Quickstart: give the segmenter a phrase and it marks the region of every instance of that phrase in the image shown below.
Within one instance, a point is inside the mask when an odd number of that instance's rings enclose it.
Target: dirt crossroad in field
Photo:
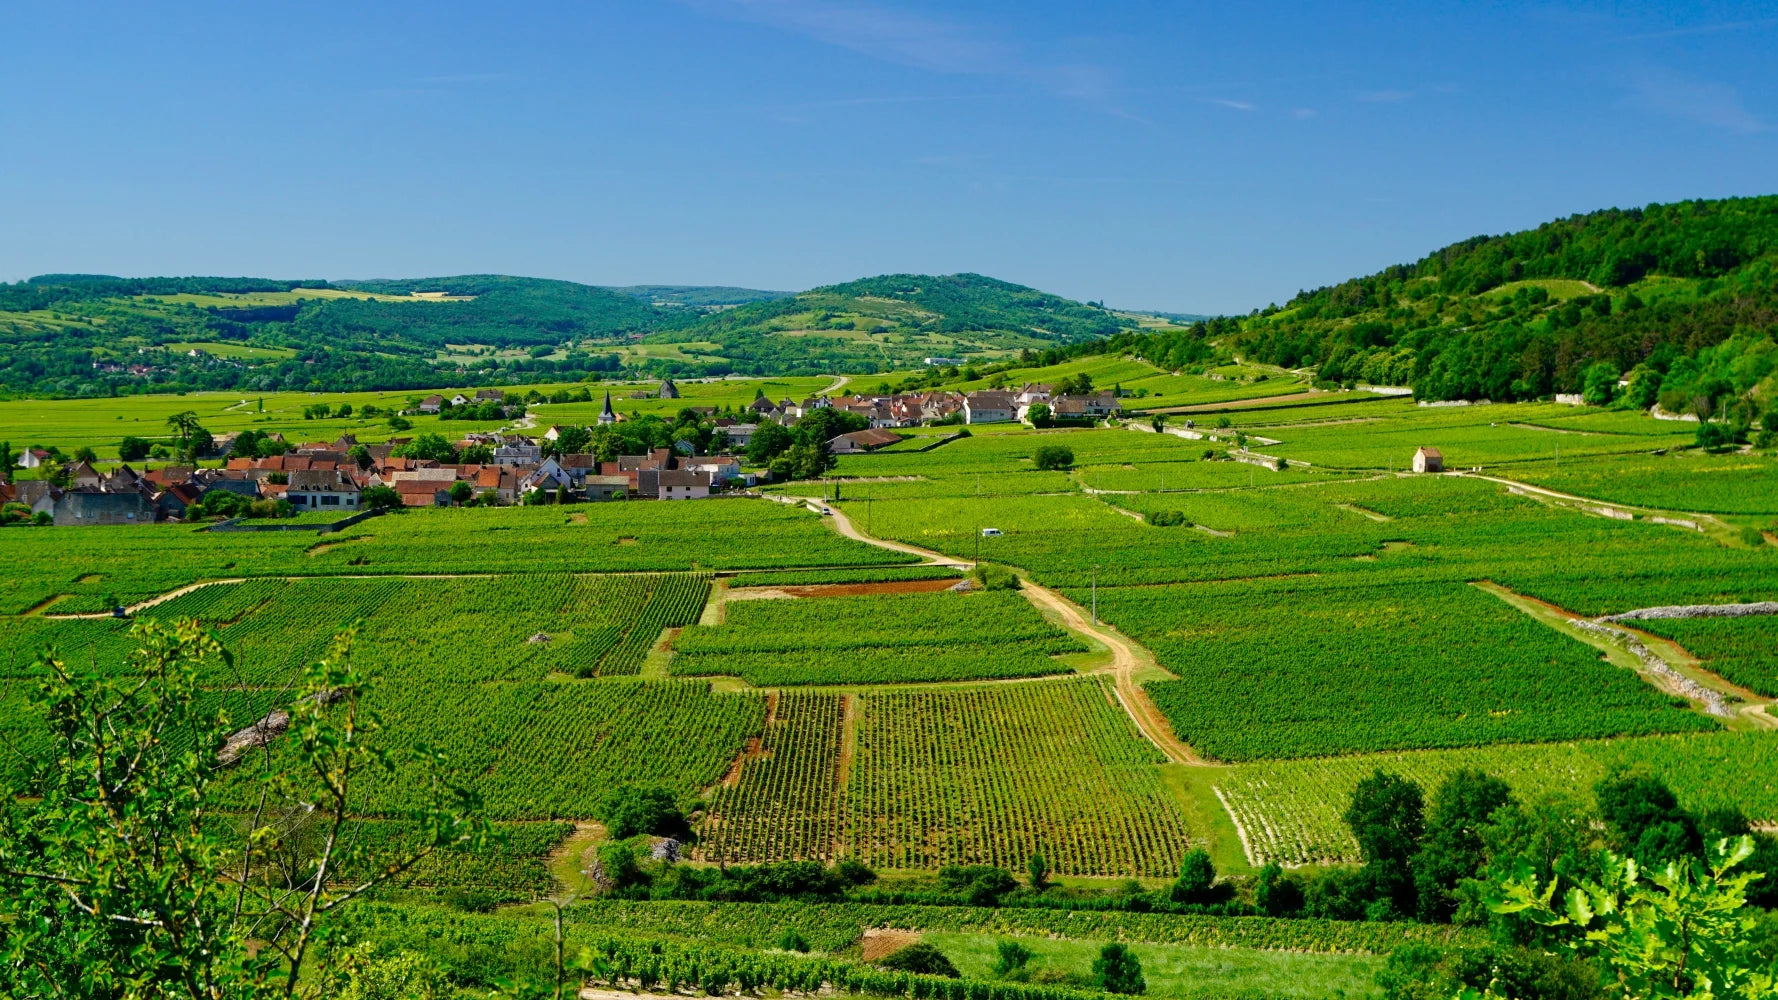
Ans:
[[[1153,658],[1133,642],[1108,627],[1092,625],[1080,607],[1062,596],[1027,579],[1022,586],[1028,599],[1057,613],[1070,630],[1089,635],[1109,648],[1113,658],[1110,669],[1114,676],[1114,689],[1120,704],[1141,732],[1175,763],[1204,764],[1203,760],[1187,745],[1177,739],[1165,717],[1136,680],[1136,673]]]
[[[1088,636],[1109,649],[1113,659],[1107,670],[1113,674],[1115,694],[1120,704],[1137,728],[1172,761],[1183,764],[1201,764],[1205,763],[1189,746],[1177,739],[1168,721],[1136,679],[1138,671],[1153,663],[1153,657],[1133,641],[1124,637],[1108,626],[1092,624],[1083,609],[1056,592],[1036,584],[1026,578],[1023,582],[1023,594],[1039,608],[1048,608],[1058,616],[1066,628]],[[834,529],[844,536],[866,544],[924,558],[932,564],[967,568],[972,563],[920,547],[873,537],[859,530],[845,513],[817,498],[801,498],[818,508],[830,507]]]

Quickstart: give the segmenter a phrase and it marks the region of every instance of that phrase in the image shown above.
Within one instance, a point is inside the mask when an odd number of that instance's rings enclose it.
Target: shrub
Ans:
[[[1037,448],[1033,457],[1036,468],[1043,470],[1064,470],[1069,468],[1073,465],[1075,457],[1071,449],[1064,446],[1054,445],[1047,445]]]
[[[1024,972],[1033,955],[1032,951],[1016,941],[1002,940],[997,943],[997,957],[993,970],[995,975],[1004,978],[1015,976]]]
[[[1213,862],[1206,851],[1200,848],[1189,851],[1182,860],[1179,877],[1171,888],[1170,897],[1173,902],[1200,902],[1205,900],[1214,885],[1217,875]]]
[[[1301,884],[1294,876],[1287,875],[1278,863],[1274,862],[1266,865],[1260,872],[1255,889],[1255,905],[1268,916],[1286,916],[1300,911],[1304,904],[1304,896]]]
[[[1707,449],[1727,448],[1739,442],[1745,435],[1727,423],[1708,421],[1701,421],[1697,430],[1695,446]]]
[[[606,824],[608,836],[614,840],[622,840],[640,834],[650,834],[662,836],[682,836],[689,833],[686,821],[671,792],[662,787],[625,784],[612,789],[597,806],[593,815]]]
[[[920,942],[891,954],[878,963],[882,968],[924,975],[934,975],[960,979],[960,974],[948,958],[933,945]]]
[[[1128,995],[1142,994],[1147,990],[1139,961],[1126,945],[1119,943],[1108,943],[1101,950],[1100,957],[1093,962],[1092,972],[1099,988],[1108,993]]]
[[[1018,576],[1009,570],[986,565],[979,565],[971,572],[970,577],[980,589],[991,591],[1009,591],[1022,589]]]
[[[360,498],[362,507],[368,509],[388,509],[402,506],[400,494],[392,488],[387,486],[373,486],[363,491]]]
[[[999,897],[1017,887],[1016,881],[1012,875],[1001,869],[986,865],[974,865],[964,866],[950,865],[940,869],[938,876],[941,885],[949,890],[966,892],[969,904],[976,906],[998,906]]]
[[[125,462],[132,462],[139,461],[149,456],[152,446],[150,442],[139,437],[131,436],[126,436],[119,445],[119,458]]]
[[[1183,512],[1170,510],[1152,512],[1148,517],[1148,523],[1154,526],[1177,526],[1186,524],[1187,520]]]

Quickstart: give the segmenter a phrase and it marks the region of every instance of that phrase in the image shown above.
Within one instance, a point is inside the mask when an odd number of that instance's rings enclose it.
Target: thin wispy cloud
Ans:
[[[1256,105],[1250,102],[1223,98],[1206,99],[1206,103],[1245,112],[1251,112],[1256,110]]]
[[[1614,38],[1610,41],[1630,41],[1657,40],[1736,31],[1750,31],[1778,27],[1778,18],[1761,19],[1730,22],[1721,22],[1625,35]]]
[[[484,73],[464,73],[437,75],[419,78],[415,82],[422,85],[454,85],[499,82],[513,78],[511,74],[502,72],[486,72]]]
[[[934,71],[956,73],[994,73],[1011,67],[1016,53],[1005,44],[979,37],[960,24],[906,11],[858,2],[821,2],[817,0],[685,0],[691,6],[720,15],[781,28],[877,58]]]
[[[1058,62],[1034,58],[1017,46],[992,37],[973,24],[860,0],[679,0],[683,4],[714,15],[773,27],[884,61],[939,73],[1017,79],[1059,96],[1094,106],[1099,110],[1136,121],[1142,120],[1112,103],[1115,86],[1110,70],[1088,62]]]
[[[1315,117],[1318,113],[1315,109],[1303,107],[1292,109],[1291,115],[1298,120],[1304,120]]]
[[[1354,99],[1363,103],[1402,103],[1414,97],[1413,92],[1395,89],[1385,89],[1358,93]]]
[[[1767,131],[1772,126],[1746,107],[1735,87],[1720,83],[1693,79],[1663,68],[1648,68],[1635,73],[1630,81],[1633,103],[1653,112],[1710,127],[1748,134]]]

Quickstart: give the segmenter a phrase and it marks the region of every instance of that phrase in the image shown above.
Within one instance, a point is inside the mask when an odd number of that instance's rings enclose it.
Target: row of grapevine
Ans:
[[[1762,695],[1778,697],[1778,616],[1654,620],[1634,623],[1637,627],[1677,641],[1684,649],[1702,660],[1704,668]]]
[[[844,749],[845,696],[784,692],[777,695],[776,706],[757,753],[744,758],[737,782],[717,788],[709,802],[698,848],[705,859],[726,862],[760,862],[805,859],[833,860],[840,837],[843,812],[837,774]]]
[[[1174,796],[1164,787],[1157,766],[1165,758],[1138,737],[1127,717],[1113,705],[1107,683],[1098,678],[989,686],[948,692],[873,692],[860,697],[857,748],[847,786],[847,854],[866,865],[931,869],[953,863],[983,863],[1019,870],[1033,853],[1042,853],[1057,873],[1089,875],[1165,875],[1174,872],[1187,844],[1186,824]]]
[[[1501,777],[1523,801],[1553,794],[1588,796],[1593,785],[1613,766],[1637,766],[1661,776],[1692,809],[1735,808],[1756,819],[1778,818],[1778,733],[1746,732],[1423,751],[1242,764],[1220,773],[1213,785],[1239,831],[1250,861],[1256,865],[1275,860],[1286,865],[1357,862],[1358,848],[1342,817],[1357,782],[1380,768],[1417,782],[1429,798],[1448,774],[1460,769],[1478,770]]]
[[[757,587],[802,586],[829,584],[864,583],[955,578],[960,576],[960,570],[945,566],[885,566],[860,569],[828,569],[742,572],[729,579],[729,586],[734,588]]]
[[[433,852],[395,882],[397,888],[472,892],[484,901],[526,902],[547,895],[556,887],[549,863],[551,853],[575,828],[568,823],[495,823],[491,842],[482,850],[449,848]],[[358,820],[346,831],[354,846],[366,852],[364,857],[369,865],[416,842],[423,832],[414,824],[392,821]],[[349,883],[369,873],[349,870],[341,873],[341,882]]]
[[[689,626],[698,620],[709,597],[710,577],[698,574],[670,574],[645,577],[648,588],[646,597],[618,645],[598,663],[598,673],[603,676],[630,675],[638,673],[648,653],[659,639],[663,629]]]
[[[1340,921],[1300,918],[1234,917],[1008,907],[998,908],[850,903],[738,903],[601,899],[579,904],[570,911],[572,921],[626,934],[667,936],[751,948],[774,948],[788,930],[795,930],[817,949],[836,952],[854,944],[866,928],[889,928],[921,932],[940,932],[1193,945],[1221,948],[1309,952],[1384,954],[1410,944],[1483,944],[1488,939],[1485,929],[1414,923]]]
[[[1211,757],[1234,761],[1429,747],[1445,747],[1713,730],[1717,723],[1673,701],[1634,672],[1601,660],[1596,651],[1476,588],[1456,582],[1384,583],[1311,577],[1254,584],[1107,589],[1099,595],[1100,612],[1143,642],[1180,675],[1147,687],[1181,739]]]
[[[755,694],[712,694],[707,685],[692,682],[613,680],[591,683],[554,680],[465,684],[410,681],[377,683],[365,704],[383,719],[377,745],[397,751],[394,772],[367,775],[357,793],[367,816],[397,815],[420,806],[429,792],[419,765],[406,759],[401,749],[425,744],[446,755],[448,776],[482,794],[488,818],[499,820],[588,818],[613,785],[630,782],[660,785],[689,796],[715,783],[762,725],[765,701]],[[250,790],[244,784],[229,791],[245,807]],[[273,760],[282,761],[282,748],[277,748]]]
[[[843,538],[805,510],[773,503],[725,502],[717,504],[632,503],[599,505],[406,511],[370,520],[325,539],[333,547],[310,553],[318,538],[307,532],[209,533],[184,525],[104,526],[0,533],[0,563],[9,569],[0,579],[0,615],[22,613],[62,594],[54,610],[72,613],[105,611],[100,598],[111,592],[130,604],[203,580],[235,577],[568,572],[609,572],[774,569],[790,566],[857,566],[906,564],[910,557]]]
[[[964,593],[938,592],[785,600],[729,601],[724,624],[687,628],[677,639],[672,671],[681,676],[738,675],[757,686],[796,684],[867,684],[1035,676],[1069,671],[1053,656],[1086,649],[1079,640],[1043,618],[1021,594],[1005,592]]]

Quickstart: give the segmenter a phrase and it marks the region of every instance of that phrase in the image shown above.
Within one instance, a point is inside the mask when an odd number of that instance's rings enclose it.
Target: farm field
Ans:
[[[0,553],[12,570],[0,584],[0,613],[18,614],[35,607],[53,613],[103,612],[107,593],[130,605],[201,580],[272,576],[296,576],[562,572],[647,572],[779,567],[904,565],[915,560],[836,536],[808,511],[783,505],[740,500],[696,504],[633,504],[440,510],[386,515],[322,537],[303,532],[211,533],[180,524],[0,532]]]
[[[1641,519],[1609,518],[1476,477],[1393,474],[1420,443],[1477,448],[1487,472],[1535,483],[1578,477],[1562,489],[1609,502],[1676,489],[1662,509],[1693,510],[1761,494],[1763,455],[1650,455],[1676,435],[1638,415],[1542,406],[1433,408],[1379,400],[1235,412],[1197,422],[1266,454],[1318,453],[1286,469],[1219,459],[1232,444],[1115,428],[1052,430],[987,425],[935,448],[841,456],[831,476],[766,488],[788,496],[822,496],[862,534],[1015,570],[1105,624],[1093,635],[1015,591],[949,592],[962,571],[845,537],[832,517],[762,499],[413,511],[370,519],[339,533],[210,534],[185,525],[1,530],[0,735],[17,749],[4,771],[46,748],[32,652],[53,644],[82,672],[127,671],[130,623],[103,612],[215,581],[137,612],[137,618],[193,617],[214,630],[237,664],[204,675],[205,698],[257,719],[337,629],[353,624],[387,747],[436,747],[506,836],[503,848],[435,858],[376,912],[426,933],[529,934],[528,911],[464,912],[541,898],[578,877],[592,890],[604,798],[627,783],[661,787],[685,810],[695,836],[682,848],[701,872],[801,860],[863,863],[882,879],[854,890],[869,899],[929,898],[945,865],[992,865],[1017,874],[1039,853],[1065,893],[1165,892],[1189,850],[1207,848],[1244,902],[1255,866],[1349,866],[1358,852],[1342,817],[1357,781],[1382,768],[1431,790],[1460,767],[1498,775],[1525,801],[1560,792],[1589,800],[1594,782],[1626,765],[1660,776],[1689,810],[1738,809],[1759,823],[1778,821],[1778,738],[1743,701],[1726,720],[1475,583],[1590,617],[1660,604],[1778,599],[1778,548]],[[1134,942],[1155,996],[1193,1000],[1225,989],[1280,997],[1379,996],[1373,977],[1388,950],[1422,933],[1439,948],[1482,932],[1434,925],[1055,909],[935,907],[881,903],[687,903],[606,898],[569,908],[570,935],[643,947],[776,950],[790,928],[839,961],[855,961],[863,928],[905,928],[939,947],[969,977],[987,976],[1000,938],[1028,940],[1038,967],[1079,976],[1107,939]],[[1778,692],[1771,618],[1643,622],[1724,679],[1768,696]],[[422,802],[422,771],[405,759],[358,789],[366,836],[394,841],[413,834],[399,819]],[[1031,459],[1046,444],[1073,452],[1069,469],[1037,471]],[[1689,492],[1671,486],[1673,466],[1720,478]],[[248,807],[246,782],[228,781],[221,806]],[[1526,444],[1563,440],[1561,467]]]
[[[1269,997],[1321,998],[1331,996],[1360,998],[1381,995],[1373,977],[1384,964],[1377,956],[1249,951],[1190,945],[1138,944],[1132,947],[1144,970],[1148,996],[1190,998],[1206,997],[1206,986],[1218,991],[1248,992]],[[965,976],[988,979],[997,960],[999,937],[978,934],[940,933],[923,935],[923,939],[941,950]],[[1072,974],[1086,979],[1102,945],[1096,940],[1018,939],[1033,952],[1030,968]]]
[[[1181,807],[1161,781],[1159,752],[1138,737],[1102,680],[1076,679],[917,692],[873,690],[855,696],[782,693],[759,755],[746,758],[733,785],[717,791],[705,829],[706,856],[734,863],[797,857],[848,857],[875,867],[933,869],[948,864],[988,864],[1017,869],[1031,852],[1040,850],[1059,874],[1133,876],[1164,875],[1175,866],[1188,841]],[[856,742],[851,760],[845,761],[846,748]]]
[[[1770,733],[1720,733],[1362,755],[1304,760],[1247,763],[1217,773],[1212,782],[1240,829],[1244,847],[1252,864],[1350,863],[1358,860],[1357,846],[1341,817],[1356,782],[1380,769],[1409,778],[1430,794],[1447,775],[1462,768],[1480,770],[1504,779],[1522,801],[1561,795],[1590,799],[1592,786],[1614,766],[1643,766],[1665,779],[1688,807],[1701,810],[1736,807],[1755,819],[1778,816],[1778,738]]]
[[[653,394],[661,384],[657,381],[637,383],[597,383],[590,386],[595,397],[592,403],[537,404],[531,409],[542,427],[557,423],[594,424],[602,408],[604,390],[610,389],[614,410],[627,416],[656,414],[669,417],[688,405],[739,409],[750,403],[762,392],[776,404],[786,397],[797,403],[834,385],[840,380],[829,375],[757,379],[734,378],[684,381],[675,383],[681,394],[678,399],[634,398],[635,394]]]
[[[859,697],[858,742],[847,785],[846,850],[864,864],[932,869],[945,864],[990,864],[1016,870],[1032,852],[1042,852],[1057,873],[1138,876],[1171,874],[1186,846],[1185,820],[1155,767],[1166,759],[1150,744],[1140,739],[1101,679],[1077,679],[982,687],[952,693],[872,693]]]
[[[365,443],[432,432],[453,440],[467,432],[497,430],[502,421],[442,420],[436,416],[412,415],[410,430],[394,431],[383,418],[304,419],[303,409],[324,403],[336,412],[342,404],[399,411],[434,391],[450,396],[454,389],[336,393],[280,392],[201,392],[86,399],[0,400],[0,441],[10,442],[15,451],[28,446],[55,446],[70,454],[80,446],[92,447],[102,459],[115,460],[123,436],[135,436],[155,441],[173,441],[176,437],[166,424],[166,417],[189,410],[195,412],[204,428],[216,434],[249,429],[283,433],[290,442],[334,440],[349,432]],[[786,396],[798,401],[836,384],[837,377],[812,376],[795,378],[688,380],[678,384],[680,399],[630,398],[632,394],[655,393],[661,382],[600,382],[581,385],[529,384],[495,387],[521,396],[533,389],[545,394],[586,389],[594,396],[591,403],[534,403],[528,410],[542,428],[554,423],[594,424],[608,389],[615,409],[626,415],[673,415],[686,406],[743,407],[764,390],[775,402]],[[179,348],[196,347],[228,358],[272,349],[192,342]]]
[[[1677,455],[1566,463],[1560,467],[1512,468],[1502,474],[1539,486],[1610,501],[1658,509],[1671,509],[1721,514],[1778,515],[1778,457],[1752,455]]]
[[[1638,628],[1676,641],[1691,654],[1701,659],[1705,668],[1762,695],[1778,697],[1778,615],[1739,618],[1705,618],[1647,621],[1634,623]]]
[[[119,443],[125,435],[172,443],[178,436],[165,424],[168,417],[188,410],[196,413],[202,426],[214,434],[248,429],[283,433],[289,442],[332,441],[349,432],[366,444],[397,437],[437,432],[453,439],[469,432],[495,430],[501,422],[443,421],[436,416],[412,415],[412,430],[396,431],[382,418],[303,419],[302,410],[323,402],[335,410],[347,402],[359,411],[369,404],[384,410],[404,408],[426,392],[298,393],[291,392],[256,394],[206,392],[183,395],[146,395],[108,399],[0,400],[0,441],[10,442],[15,451],[27,446],[58,447],[71,455],[78,447],[92,447],[101,459],[115,460]]]
[[[1363,424],[1306,426],[1267,435],[1283,439],[1280,445],[1267,446],[1266,451],[1320,466],[1366,469],[1404,468],[1418,446],[1431,443],[1441,450],[1447,470],[1528,462],[1556,464],[1560,458],[1634,453],[1690,443],[1696,427],[1640,416],[1613,415],[1612,429],[1571,429],[1562,425],[1581,418],[1572,407],[1549,404],[1506,404],[1421,408],[1410,399],[1376,405]],[[1341,418],[1349,415],[1344,407],[1332,408]]]
[[[1472,587],[1456,584],[1369,586],[1361,596],[1313,579],[1272,582],[1115,589],[1100,595],[1101,610],[1151,649],[1182,678],[1150,684],[1148,689],[1182,739],[1209,756],[1234,761],[1499,742],[1530,742],[1717,728],[1715,722],[1672,703],[1633,672],[1599,661],[1595,652]]]
[[[1020,594],[1007,592],[957,593],[923,593],[728,601],[722,625],[688,627],[674,641],[675,656],[670,669],[675,676],[737,675],[756,687],[804,684],[846,685],[969,680],[1063,673],[1071,669],[1052,657],[1087,650],[1081,642],[1045,620]]]

